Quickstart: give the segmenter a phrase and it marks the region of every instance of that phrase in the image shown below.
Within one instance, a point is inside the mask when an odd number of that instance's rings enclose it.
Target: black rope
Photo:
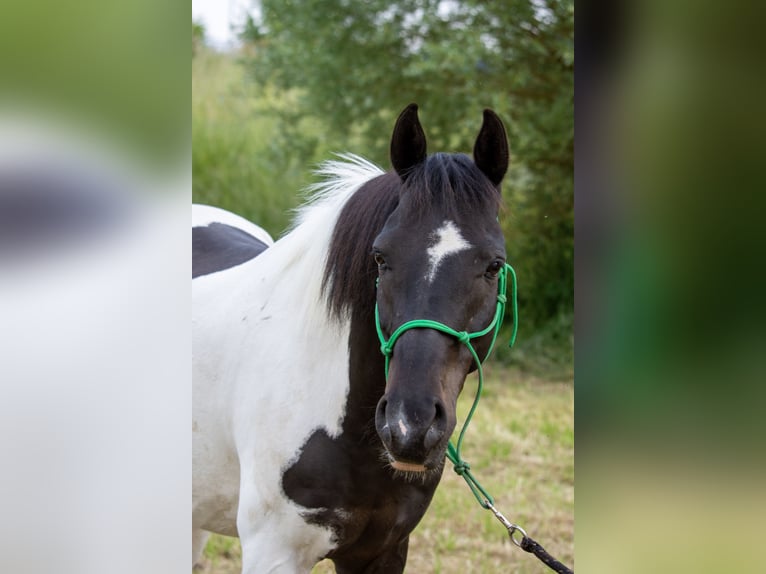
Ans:
[[[559,574],[574,574],[574,571],[570,569],[550,555],[539,543],[527,536],[524,536],[520,544],[519,543],[520,548],[535,555],[536,557],[550,568]]]
[[[523,528],[516,524],[511,523],[494,505],[488,498],[482,504],[486,509],[490,510],[501,523],[508,531],[509,537],[514,544],[523,550],[534,555],[545,564],[559,574],[574,574],[574,571],[570,569],[554,558],[538,543],[527,535]],[[513,534],[518,531],[522,537],[520,542]]]

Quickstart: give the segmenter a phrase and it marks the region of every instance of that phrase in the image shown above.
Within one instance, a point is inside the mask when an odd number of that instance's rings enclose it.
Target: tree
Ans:
[[[205,44],[205,39],[206,33],[204,25],[200,22],[195,22],[193,19],[192,24],[192,58],[196,54],[199,49]]]
[[[293,127],[304,117],[321,118],[328,138],[339,149],[347,149],[349,139],[361,144],[366,155],[388,166],[387,149],[393,118],[407,103],[419,102],[431,150],[469,151],[480,122],[482,107],[493,107],[507,122],[514,163],[503,187],[509,211],[504,217],[509,257],[519,272],[525,322],[540,325],[573,308],[573,0],[370,0],[362,3],[349,0],[262,0],[260,21],[250,23],[257,32],[249,67],[257,80],[297,94],[296,104],[285,111],[284,130],[294,142],[301,136]]]

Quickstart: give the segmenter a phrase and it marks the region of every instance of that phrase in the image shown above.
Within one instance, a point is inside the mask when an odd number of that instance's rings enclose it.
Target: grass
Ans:
[[[556,382],[541,379],[518,370],[490,364],[486,368],[485,392],[464,443],[463,456],[471,463],[475,476],[495,498],[496,506],[510,520],[520,525],[552,554],[570,567],[574,562],[574,459],[573,408],[574,394],[572,381]],[[464,481],[450,470],[446,470],[429,510],[411,537],[407,571],[421,573],[489,573],[511,571],[520,574],[545,573],[547,568],[530,555],[511,545],[505,530],[489,511],[482,509],[473,497]],[[240,572],[241,557],[238,539],[212,536],[197,574],[226,574]],[[461,417],[468,411],[475,382],[472,375],[459,402],[458,412]],[[323,561],[314,568],[314,574],[335,572],[330,561]]]

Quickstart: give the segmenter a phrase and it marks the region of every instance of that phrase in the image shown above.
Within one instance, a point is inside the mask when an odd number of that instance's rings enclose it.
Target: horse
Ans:
[[[486,108],[472,154],[429,153],[415,103],[398,115],[390,142],[391,171],[386,172],[359,156],[345,154],[323,164],[319,171],[323,178],[287,233],[274,243],[264,230],[233,214],[208,207],[195,208],[193,224],[193,564],[197,561],[210,531],[241,538],[243,573],[309,572],[320,559],[331,558],[338,573],[403,573],[410,535],[428,508],[444,468],[447,445],[456,424],[456,402],[467,376],[491,348],[491,332],[471,340],[477,355],[448,332],[414,327],[398,333],[394,352],[391,335],[410,321],[428,318],[463,333],[480,331],[492,323],[506,257],[504,239],[498,219],[501,183],[510,159],[503,121]]]

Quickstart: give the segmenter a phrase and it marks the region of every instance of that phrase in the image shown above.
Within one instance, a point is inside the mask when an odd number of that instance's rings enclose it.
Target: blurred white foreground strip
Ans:
[[[166,573],[187,568],[190,485],[189,376],[190,256],[188,226],[190,195],[189,170],[184,165],[174,177],[150,178],[111,150],[111,142],[17,118],[0,118],[0,461],[0,571],[19,573]]]

